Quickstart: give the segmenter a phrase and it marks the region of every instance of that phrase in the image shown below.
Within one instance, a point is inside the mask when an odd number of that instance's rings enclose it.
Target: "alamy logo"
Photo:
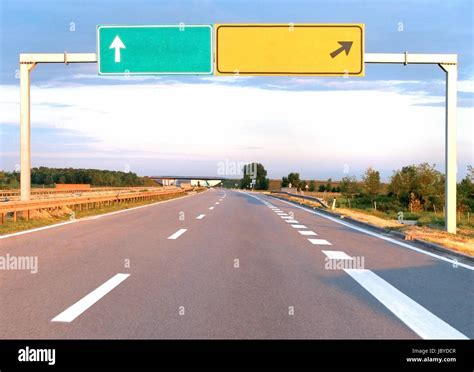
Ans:
[[[50,365],[55,365],[55,349],[38,349],[30,348],[27,346],[23,349],[19,349],[18,354],[18,361],[23,362],[46,362]]]
[[[332,270],[355,269],[365,269],[365,258],[362,256],[354,256],[356,257],[344,258],[333,258],[325,257],[325,270]]]
[[[257,164],[255,163],[230,161],[229,159],[226,159],[217,163],[217,174],[220,176],[239,176],[248,175],[251,179],[255,179],[257,175]]]
[[[8,253],[4,256],[0,256],[0,270],[29,270],[32,274],[36,274],[38,271],[38,256],[13,256]]]

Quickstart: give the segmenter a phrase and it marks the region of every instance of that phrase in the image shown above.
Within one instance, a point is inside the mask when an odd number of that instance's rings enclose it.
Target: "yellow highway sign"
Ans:
[[[216,24],[215,29],[215,60],[216,64],[215,75],[291,75],[346,76],[364,76],[364,24]]]

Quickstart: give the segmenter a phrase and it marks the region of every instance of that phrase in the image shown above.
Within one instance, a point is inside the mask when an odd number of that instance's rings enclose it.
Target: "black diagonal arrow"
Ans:
[[[353,43],[352,41],[340,41],[338,42],[341,46],[341,47],[331,53],[330,54],[331,57],[334,58],[342,52],[345,51],[346,55],[348,55]]]

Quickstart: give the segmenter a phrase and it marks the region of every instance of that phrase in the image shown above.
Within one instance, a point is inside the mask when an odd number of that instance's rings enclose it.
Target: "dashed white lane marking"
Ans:
[[[179,229],[179,230],[175,232],[175,233],[168,237],[168,239],[170,239],[174,240],[178,238],[188,230],[186,229]]]
[[[371,271],[363,269],[343,269],[347,273],[397,317],[418,335],[424,339],[469,339],[465,335],[460,332],[436,316],[428,310],[413,300]]]
[[[469,270],[474,270],[474,266],[473,266],[460,262],[456,259],[452,259],[432,253],[397,240],[368,230],[360,227],[358,227],[334,217],[328,216],[318,212],[310,210],[298,205],[293,204],[284,200],[280,200],[281,202],[289,205],[296,208],[301,209],[307,212],[320,217],[330,220],[334,222],[345,226],[349,228],[378,238],[389,242],[397,245],[438,259],[449,263],[453,265],[465,268]]]
[[[202,214],[198,216],[195,218],[199,220],[204,218],[205,216],[205,214]]]
[[[351,257],[344,252],[340,251],[331,251],[323,250],[322,252],[330,259],[338,259],[349,260],[353,260],[353,257]]]
[[[311,231],[307,230],[309,231],[300,231],[302,230],[298,231],[301,235],[308,236],[316,236],[317,234],[315,232]]]
[[[289,216],[281,216],[282,219],[288,219],[293,220],[293,217]]]
[[[218,202],[214,203],[217,205],[220,203]]]
[[[332,245],[331,243],[324,239],[308,239],[308,241],[315,245]]]
[[[347,273],[397,317],[406,325],[421,337],[425,339],[468,339],[468,337],[441,319],[394,287],[371,271],[364,269],[343,269]],[[383,237],[378,234],[359,228],[327,216],[296,206],[296,207],[360,231],[392,242],[392,239]],[[322,250],[329,258],[350,260],[354,259],[341,251],[328,251]],[[308,239],[309,242],[316,245],[333,245],[325,239]],[[395,243],[417,251],[418,249],[407,244],[397,242],[393,241]],[[428,254],[449,261],[450,260],[438,255]],[[461,265],[472,270],[473,268],[468,265]],[[303,225],[290,225],[294,227]],[[427,253],[420,250],[421,253]]]
[[[61,226],[86,221],[94,220],[109,216],[128,212],[139,209],[146,208],[159,204],[172,202],[199,194],[189,194],[184,196],[167,200],[135,207],[107,213],[90,217],[86,217],[69,221],[27,230],[5,235],[0,235],[0,239],[4,239],[20,235],[28,234]]]
[[[284,220],[288,223],[292,223],[290,224],[294,223],[296,224],[300,223],[296,220],[292,219],[291,219]]]
[[[293,228],[300,229],[304,229],[308,228],[304,225],[300,225],[292,224],[293,225],[289,225],[292,226]]]
[[[209,208],[209,210],[213,210],[215,208],[213,206]]]
[[[103,297],[109,292],[116,287],[131,275],[129,274],[118,273],[93,291],[71,306],[51,320],[53,322],[71,322],[89,308]]]

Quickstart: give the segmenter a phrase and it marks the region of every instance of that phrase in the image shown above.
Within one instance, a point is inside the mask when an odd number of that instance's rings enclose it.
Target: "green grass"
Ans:
[[[63,222],[69,220],[69,216],[65,216],[61,217],[52,217],[48,219],[31,219],[28,221],[18,218],[16,223],[11,219],[7,219],[4,224],[0,225],[0,235],[7,234],[41,227],[58,223]]]
[[[400,210],[394,210],[386,206],[393,207],[398,205],[392,200],[380,200],[376,203],[379,210],[375,211],[372,204],[366,200],[359,200],[355,197],[351,202],[351,210],[359,211],[385,219],[394,220],[398,219],[398,212],[402,211],[404,220],[413,220],[417,221],[417,226],[426,226],[438,229],[444,228],[445,225],[444,216],[442,212],[435,213],[431,211],[410,212],[400,206]],[[463,213],[460,218],[458,216],[458,227],[467,230],[464,235],[474,237],[474,213],[471,213],[468,221],[467,213]],[[342,208],[349,208],[349,206],[346,198],[341,197],[336,199],[336,206]]]

